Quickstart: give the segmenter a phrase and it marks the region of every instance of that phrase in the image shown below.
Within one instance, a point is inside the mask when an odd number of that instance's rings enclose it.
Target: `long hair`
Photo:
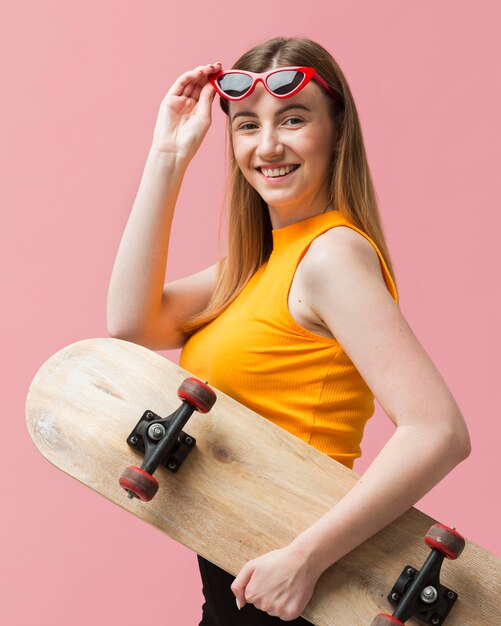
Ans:
[[[368,164],[356,107],[348,84],[339,66],[330,53],[317,43],[307,38],[289,38],[279,37],[265,41],[243,54],[233,65],[233,69],[240,69],[260,73],[276,67],[295,66],[309,66],[314,68],[333,90],[343,97],[335,100],[326,94],[333,120],[338,130],[337,148],[333,152],[329,185],[329,204],[370,237],[380,249],[394,281],[395,277],[384,236],[375,193]],[[231,125],[228,118],[228,130],[230,149],[230,168],[223,205],[227,210],[228,233],[227,255],[220,263],[216,287],[206,309],[186,322],[182,330],[188,333],[193,332],[216,318],[237,296],[255,272],[270,256],[272,249],[272,229],[267,204],[244,177],[234,157],[231,136]],[[228,101],[220,97],[220,106],[227,115],[229,110]]]

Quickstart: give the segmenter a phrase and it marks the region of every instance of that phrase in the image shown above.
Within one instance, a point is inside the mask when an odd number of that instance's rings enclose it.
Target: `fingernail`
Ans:
[[[241,610],[240,604],[238,598],[236,598],[236,603],[238,610]]]

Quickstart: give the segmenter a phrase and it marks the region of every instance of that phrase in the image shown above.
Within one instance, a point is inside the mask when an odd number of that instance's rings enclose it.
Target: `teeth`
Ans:
[[[260,168],[263,174],[268,177],[275,177],[282,176],[289,173],[299,166],[293,165],[289,165],[281,168],[274,169],[270,169]]]

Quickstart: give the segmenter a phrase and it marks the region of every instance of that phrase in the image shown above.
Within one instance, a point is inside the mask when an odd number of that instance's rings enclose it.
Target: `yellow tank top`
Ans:
[[[216,319],[192,335],[184,345],[180,358],[182,367],[346,466],[352,468],[355,459],[361,455],[360,445],[365,425],[374,412],[374,396],[361,376],[336,339],[321,336],[300,326],[292,317],[288,308],[288,295],[297,266],[314,239],[331,228],[342,225],[351,227],[370,241],[379,256],[386,285],[398,303],[397,291],[382,255],[372,240],[337,211],[331,211],[273,231],[273,250],[267,262],[258,269],[238,296]]]

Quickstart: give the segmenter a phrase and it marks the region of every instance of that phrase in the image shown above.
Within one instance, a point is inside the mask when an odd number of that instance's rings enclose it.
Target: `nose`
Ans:
[[[256,154],[258,158],[267,161],[275,159],[284,152],[284,148],[280,133],[276,126],[272,124],[263,125],[263,126],[259,133],[258,144],[256,150]]]

